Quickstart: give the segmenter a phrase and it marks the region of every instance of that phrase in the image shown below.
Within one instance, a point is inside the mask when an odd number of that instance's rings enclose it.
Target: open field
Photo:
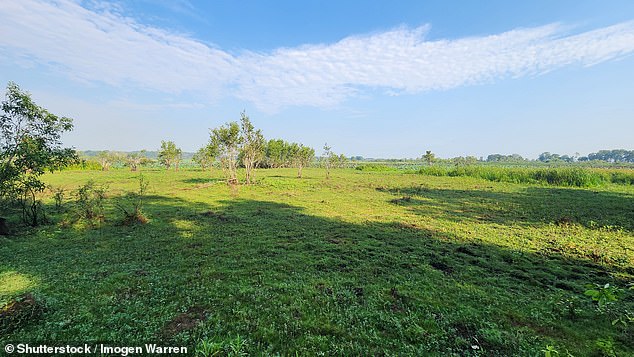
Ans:
[[[138,174],[126,170],[96,171],[67,171],[46,175],[45,182],[68,192],[61,208],[56,211],[50,192],[46,201],[52,225],[0,240],[0,306],[29,292],[40,305],[34,314],[1,326],[0,346],[10,342],[104,342],[125,347],[155,342],[229,354],[298,355],[432,355],[539,356],[547,346],[575,356],[634,355],[634,324],[612,324],[612,320],[634,311],[634,291],[625,290],[634,279],[634,186],[607,183],[587,188],[496,182],[474,177],[441,177],[399,172],[369,172],[351,169],[334,170],[328,181],[323,169],[304,169],[304,179],[297,179],[295,169],[258,170],[255,185],[230,188],[222,180],[222,172],[143,170],[149,188],[143,210],[150,222],[143,225],[121,225],[121,212],[115,206],[122,196],[138,188]],[[73,191],[91,179],[108,186],[104,222],[73,222]],[[617,301],[603,311],[585,294],[587,284],[608,284],[624,289]]]

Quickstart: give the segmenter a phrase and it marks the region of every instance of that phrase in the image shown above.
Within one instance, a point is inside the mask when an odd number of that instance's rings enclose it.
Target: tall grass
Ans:
[[[590,187],[607,183],[624,184],[630,185],[634,183],[634,171],[630,170],[594,170],[577,167],[543,168],[533,168],[477,166],[456,166],[452,167],[434,166],[427,166],[419,168],[418,173],[427,175],[438,176],[465,176],[485,179],[490,181],[501,182],[524,183],[538,183],[559,186]]]

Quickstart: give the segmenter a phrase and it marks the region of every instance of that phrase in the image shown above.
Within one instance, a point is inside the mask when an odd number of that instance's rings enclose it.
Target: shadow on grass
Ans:
[[[124,227],[106,223],[100,230],[48,232],[24,241],[16,241],[0,252],[0,274],[9,271],[36,276],[42,282],[37,293],[50,299],[49,311],[41,320],[0,339],[0,342],[44,340],[51,342],[80,341],[106,341],[130,344],[157,340],[193,346],[197,339],[223,340],[239,336],[246,337],[245,351],[288,354],[392,354],[415,355],[435,354],[476,355],[477,350],[489,355],[534,355],[548,343],[586,355],[593,351],[596,337],[613,339],[618,350],[633,352],[632,333],[612,327],[607,317],[598,315],[583,294],[585,284],[611,282],[623,287],[624,281],[613,279],[608,269],[585,260],[535,254],[483,244],[462,244],[446,234],[396,223],[353,224],[306,214],[301,208],[275,202],[248,200],[223,201],[216,206],[154,195],[147,200],[146,211],[152,220],[148,225]]]
[[[423,186],[402,188],[378,189],[395,195],[392,203],[406,206],[415,212],[425,214],[432,210],[451,220],[458,221],[471,221],[492,222],[502,224],[564,224],[577,223],[589,228],[623,229],[634,232],[634,195],[622,193],[565,188],[529,187],[517,193],[494,192],[481,189],[468,190],[434,189]]]
[[[227,181],[225,179],[221,178],[214,178],[208,177],[210,178],[187,178],[180,181],[185,183],[192,184],[199,184],[197,185],[221,182]]]

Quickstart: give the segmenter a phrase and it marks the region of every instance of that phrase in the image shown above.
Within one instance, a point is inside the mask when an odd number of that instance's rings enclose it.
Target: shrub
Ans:
[[[396,171],[396,169],[383,164],[362,164],[356,166],[355,169],[360,171],[373,172],[381,172],[392,171]]]
[[[418,171],[418,173],[431,176],[470,177],[480,178],[497,182],[526,183],[539,183],[557,186],[590,187],[600,185],[605,183],[628,184],[634,184],[634,172],[628,171],[605,171],[594,170],[577,167],[543,168],[520,168],[498,167],[476,166],[457,166],[453,167],[431,166],[429,167],[421,167]]]
[[[142,211],[144,200],[149,184],[145,179],[143,175],[139,175],[139,188],[137,192],[130,192],[122,199],[126,202],[117,204],[117,206],[122,212],[124,216],[122,222],[124,225],[139,224],[144,224],[148,222],[147,218]]]
[[[98,187],[93,180],[90,180],[77,190],[77,199],[75,205],[75,212],[78,218],[92,222],[96,221],[102,221],[104,217],[103,212],[103,202],[105,198],[105,193],[107,189],[107,186],[102,186]]]

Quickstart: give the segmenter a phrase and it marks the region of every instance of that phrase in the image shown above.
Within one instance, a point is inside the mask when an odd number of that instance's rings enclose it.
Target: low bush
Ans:
[[[491,181],[500,182],[523,183],[539,183],[557,186],[592,187],[606,183],[625,184],[634,184],[634,172],[630,171],[604,170],[593,170],[584,168],[576,167],[542,168],[530,168],[528,167],[520,168],[476,166],[457,166],[453,167],[441,166],[424,166],[419,169],[418,173],[432,176],[469,177],[481,178]]]

